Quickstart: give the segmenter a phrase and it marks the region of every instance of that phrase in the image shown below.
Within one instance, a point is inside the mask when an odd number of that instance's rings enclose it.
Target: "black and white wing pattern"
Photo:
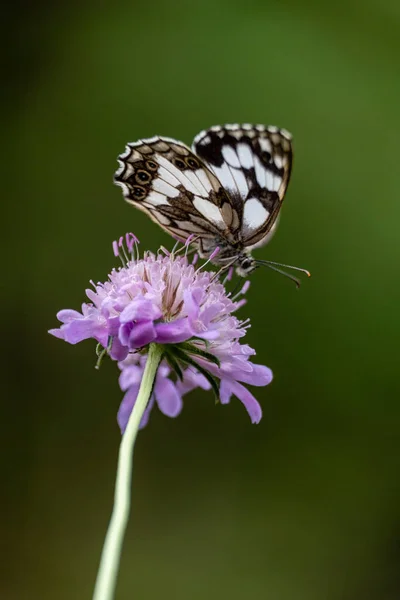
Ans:
[[[291,135],[286,130],[271,126],[245,124],[237,125],[214,126],[198,134],[194,139],[193,150],[215,175],[228,194],[233,209],[237,214],[241,224],[239,233],[241,245],[246,248],[262,244],[267,238],[276,221],[290,178],[292,163],[292,152]]]
[[[213,240],[222,239],[228,244],[233,244],[237,239],[240,226],[238,215],[231,209],[231,200],[212,171],[184,143],[165,137],[155,137],[128,144],[124,153],[119,156],[120,166],[115,175],[114,182],[122,188],[125,199],[146,213],[163,228],[183,242],[192,234],[198,235],[198,244],[204,255],[208,254],[208,248],[216,247]]]
[[[237,263],[241,275],[255,266],[248,252],[251,248],[267,242],[273,230],[289,182],[292,160],[291,136],[286,130],[260,125],[244,125],[214,126],[196,136],[191,150],[183,143],[167,137],[155,137],[128,144],[124,153],[119,156],[119,168],[115,175],[115,183],[122,187],[125,199],[146,213],[163,228],[177,239],[184,241],[193,233],[201,256],[209,257],[218,246],[219,252],[213,262],[223,265]]]

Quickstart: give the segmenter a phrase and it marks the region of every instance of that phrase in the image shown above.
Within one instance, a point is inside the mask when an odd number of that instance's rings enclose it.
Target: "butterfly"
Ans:
[[[275,231],[281,206],[290,180],[292,161],[291,133],[273,126],[242,124],[220,126],[213,126],[195,136],[191,149],[182,142],[166,137],[154,137],[127,144],[125,152],[118,157],[119,167],[115,174],[114,182],[121,187],[126,200],[149,215],[152,219],[175,238],[184,242],[191,236],[201,257],[209,259],[224,270],[235,265],[238,276],[246,277],[261,263],[279,271],[273,261],[256,261],[251,254],[252,250],[267,243]]]

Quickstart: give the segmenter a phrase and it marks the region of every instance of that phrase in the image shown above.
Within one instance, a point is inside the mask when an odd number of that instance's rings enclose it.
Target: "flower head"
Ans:
[[[239,341],[246,333],[249,323],[238,319],[233,313],[246,301],[237,299],[248,290],[248,281],[236,296],[231,297],[213,272],[204,271],[190,263],[186,255],[145,252],[143,258],[137,258],[137,239],[131,234],[126,235],[127,254],[122,239],[114,245],[114,252],[123,260],[123,266],[113,270],[105,283],[93,284],[94,289],[85,290],[90,302],[82,304],[82,313],[72,310],[62,310],[56,316],[62,323],[59,329],[50,330],[51,334],[73,344],[88,338],[94,338],[102,349],[101,355],[105,353],[118,362],[121,370],[120,387],[125,393],[118,415],[119,426],[124,430],[137,395],[146,359],[146,349],[150,343],[161,344],[164,350],[164,359],[159,368],[152,397],[142,421],[142,427],[146,424],[152,406],[157,403],[161,411],[169,416],[177,416],[182,408],[182,395],[197,387],[216,390],[223,405],[234,395],[242,401],[254,423],[258,423],[262,415],[258,402],[242,383],[258,386],[267,385],[273,377],[269,368],[251,363],[249,358],[256,351]]]

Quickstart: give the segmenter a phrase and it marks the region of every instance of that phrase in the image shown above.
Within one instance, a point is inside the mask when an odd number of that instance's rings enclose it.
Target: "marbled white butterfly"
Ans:
[[[165,230],[183,242],[195,234],[194,241],[202,258],[212,258],[212,262],[225,268],[235,264],[237,275],[246,276],[261,263],[279,271],[275,265],[284,266],[270,261],[256,261],[251,255],[251,250],[267,243],[274,231],[281,206],[290,178],[292,159],[291,136],[286,130],[271,126],[243,124],[212,127],[195,136],[191,151],[184,143],[165,137],[155,137],[128,144],[124,153],[119,156],[118,161],[120,166],[115,175],[115,183],[122,187],[125,199],[146,213]]]

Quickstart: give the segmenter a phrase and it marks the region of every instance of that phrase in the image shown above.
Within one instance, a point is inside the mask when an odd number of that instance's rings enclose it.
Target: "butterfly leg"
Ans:
[[[234,257],[232,260],[225,265],[220,268],[212,277],[210,281],[211,282],[215,281],[215,279],[217,279],[224,273],[228,271],[229,272],[229,271],[236,261],[238,257]],[[230,276],[228,280],[229,273],[228,272],[226,280],[224,281],[230,281]]]

